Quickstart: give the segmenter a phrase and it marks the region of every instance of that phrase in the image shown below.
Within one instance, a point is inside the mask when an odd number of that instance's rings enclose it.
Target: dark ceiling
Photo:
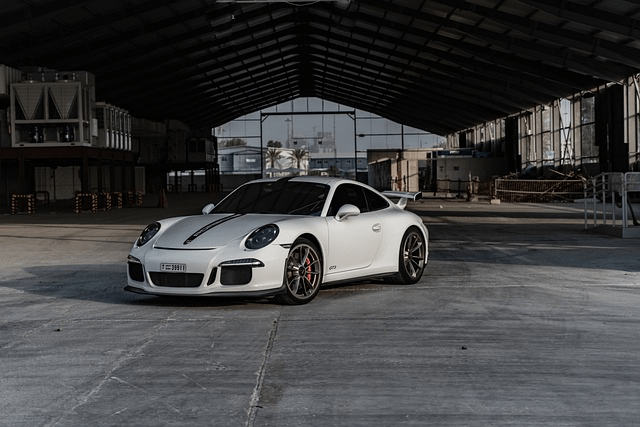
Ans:
[[[640,71],[640,7],[635,0],[381,0],[297,1],[133,0],[3,0],[0,12],[0,63],[13,67],[38,66],[64,71],[87,70],[96,75],[97,99],[129,110],[136,117],[152,119],[176,118],[195,128],[215,127],[240,116],[299,97],[315,97],[371,112],[409,126],[443,135],[609,82],[616,81]]]

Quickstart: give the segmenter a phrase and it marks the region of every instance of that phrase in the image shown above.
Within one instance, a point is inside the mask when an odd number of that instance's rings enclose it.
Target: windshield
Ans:
[[[237,189],[215,207],[212,213],[258,213],[304,215],[320,216],[329,190],[328,185],[282,179],[277,181],[261,182],[250,183],[242,186]]]

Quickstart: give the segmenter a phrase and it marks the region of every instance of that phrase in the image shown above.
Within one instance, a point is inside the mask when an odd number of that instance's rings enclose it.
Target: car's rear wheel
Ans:
[[[399,253],[399,269],[397,274],[389,278],[388,282],[403,284],[414,284],[420,279],[424,271],[426,258],[426,246],[423,234],[416,228],[409,228],[402,237]]]
[[[285,288],[283,293],[276,295],[276,300],[282,304],[297,305],[308,303],[318,294],[322,280],[322,260],[315,244],[308,239],[300,238],[293,245],[290,250],[285,263],[284,282]]]

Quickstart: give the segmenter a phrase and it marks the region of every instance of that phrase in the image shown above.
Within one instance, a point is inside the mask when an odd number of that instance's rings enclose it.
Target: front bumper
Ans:
[[[285,261],[289,250],[279,245],[272,245],[265,248],[253,251],[240,249],[232,250],[176,250],[152,248],[134,248],[130,254],[127,266],[128,281],[125,290],[142,294],[188,296],[210,295],[215,296],[262,296],[276,294],[283,290],[283,279]],[[185,266],[183,271],[163,271],[162,264]]]

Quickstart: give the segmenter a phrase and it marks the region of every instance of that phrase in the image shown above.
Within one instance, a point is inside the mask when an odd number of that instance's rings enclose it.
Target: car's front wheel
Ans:
[[[299,238],[292,246],[286,259],[284,277],[284,292],[275,297],[277,301],[283,304],[294,305],[304,304],[309,302],[318,294],[322,280],[322,260],[315,244],[307,239]]]

